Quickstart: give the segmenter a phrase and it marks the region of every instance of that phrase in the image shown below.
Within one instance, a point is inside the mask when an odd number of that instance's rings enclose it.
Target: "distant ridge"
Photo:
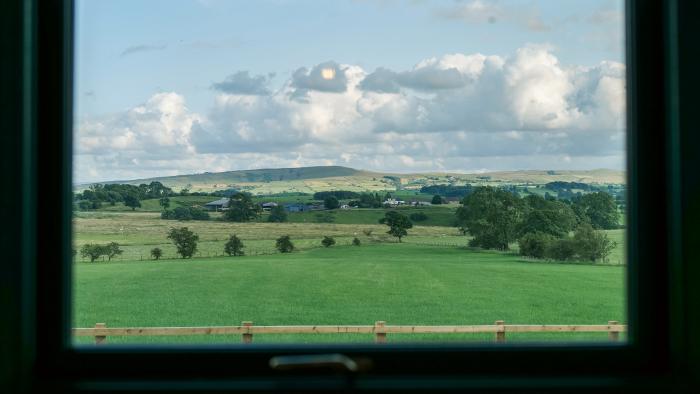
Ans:
[[[195,174],[100,182],[95,183],[107,184],[122,183],[137,185],[157,181],[177,191],[186,187],[192,192],[231,189],[246,190],[254,194],[297,193],[308,193],[331,190],[372,191],[404,189],[409,190],[418,190],[421,186],[435,184],[490,184],[495,185],[508,183],[517,184],[543,184],[554,181],[580,182],[594,184],[625,184],[625,173],[619,170],[603,169],[575,171],[571,170],[539,170],[503,171],[480,173],[431,172],[410,174],[366,171],[340,166],[313,166],[309,167],[241,170],[212,173],[208,172]],[[77,190],[86,189],[92,182],[76,185]]]

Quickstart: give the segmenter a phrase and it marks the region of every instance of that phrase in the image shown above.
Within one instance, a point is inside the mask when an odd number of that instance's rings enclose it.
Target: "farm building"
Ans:
[[[223,198],[218,200],[207,203],[204,206],[206,210],[213,211],[219,211],[228,209],[229,203],[229,198]]]
[[[267,203],[262,203],[261,206],[264,211],[269,211],[273,208],[277,206],[278,206],[278,204],[274,202],[265,202]]]

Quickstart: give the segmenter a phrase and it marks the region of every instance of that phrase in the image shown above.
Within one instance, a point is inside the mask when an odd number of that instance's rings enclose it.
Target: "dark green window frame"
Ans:
[[[443,390],[564,392],[581,391],[691,391],[700,372],[700,322],[700,233],[695,224],[700,218],[700,118],[693,104],[698,104],[700,58],[693,39],[697,37],[700,3],[691,0],[659,1],[627,1],[628,214],[628,301],[629,341],[623,344],[483,346],[416,346],[392,344],[385,346],[268,346],[204,348],[188,347],[128,347],[92,349],[72,347],[70,337],[71,279],[72,36],[73,3],[69,0],[5,0],[0,7],[0,38],[2,45],[0,104],[0,163],[9,180],[0,196],[2,233],[0,249],[5,251],[0,268],[0,309],[5,317],[0,324],[0,391],[93,391],[248,391],[299,390],[419,391],[432,392]],[[323,371],[284,373],[272,371],[267,364],[273,355],[341,353],[357,359],[370,360],[373,366],[368,372],[353,374]]]

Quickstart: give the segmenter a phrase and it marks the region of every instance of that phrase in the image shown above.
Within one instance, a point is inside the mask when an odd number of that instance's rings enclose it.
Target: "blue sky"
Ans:
[[[76,180],[83,181],[263,167],[333,164],[402,172],[445,170],[462,171],[545,168],[622,168],[624,156],[619,93],[616,83],[624,89],[623,4],[619,1],[364,0],[258,0],[254,1],[216,0],[93,0],[77,1],[76,54]],[[317,65],[337,69],[338,90],[317,83],[313,80]],[[368,75],[390,79],[391,92],[370,87]],[[609,137],[610,144],[596,144],[588,141],[592,135]],[[505,90],[493,98],[486,82]],[[441,149],[440,144],[460,145],[457,150]],[[415,112],[426,113],[423,118],[410,117]],[[259,90],[241,90],[242,84]],[[357,135],[348,143],[347,133]]]

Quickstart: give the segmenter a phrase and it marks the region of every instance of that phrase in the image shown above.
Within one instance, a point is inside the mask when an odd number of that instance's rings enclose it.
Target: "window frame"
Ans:
[[[699,293],[689,285],[700,276],[690,259],[699,255],[689,247],[699,239],[690,219],[700,216],[692,197],[700,195],[691,168],[698,163],[700,140],[688,130],[699,122],[692,118],[693,85],[684,85],[697,59],[684,55],[692,49],[693,15],[700,15],[697,4],[689,0],[668,1],[630,0],[626,1],[627,89],[628,262],[627,283],[629,342],[581,344],[453,345],[447,346],[387,344],[379,346],[317,345],[186,347],[72,347],[70,336],[71,316],[72,104],[73,1],[69,0],[10,0],[2,22],[20,17],[7,27],[15,32],[17,62],[22,78],[10,82],[21,90],[22,101],[3,93],[4,115],[15,114],[9,122],[22,132],[3,137],[3,165],[21,175],[13,184],[23,192],[16,196],[3,196],[3,203],[21,206],[7,217],[19,230],[4,239],[20,248],[0,273],[18,280],[9,289],[22,301],[0,300],[16,321],[0,329],[0,342],[12,351],[7,365],[18,387],[38,390],[61,387],[68,391],[213,391],[336,390],[340,389],[422,391],[451,390],[504,391],[527,388],[538,391],[599,391],[603,389],[652,389],[660,387],[689,387],[700,346],[691,334],[698,325],[700,309],[689,296]],[[268,361],[274,355],[339,353],[372,359],[374,367],[368,372],[356,375],[319,373],[281,373],[269,370]],[[39,203],[46,214],[32,209]],[[52,198],[39,198],[48,191]]]

